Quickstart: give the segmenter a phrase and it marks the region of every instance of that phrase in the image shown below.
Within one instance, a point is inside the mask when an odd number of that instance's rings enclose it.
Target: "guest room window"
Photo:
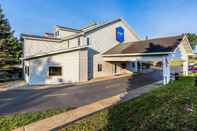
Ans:
[[[50,67],[49,68],[49,76],[61,76],[62,74],[62,67],[52,66]]]
[[[80,38],[78,38],[78,46],[80,46]]]
[[[98,64],[98,72],[102,72],[102,64]]]
[[[90,38],[88,36],[86,39],[87,45],[90,45]]]
[[[59,31],[56,31],[55,34],[57,36],[59,36]]]
[[[132,62],[132,68],[135,68],[135,64],[136,63]]]

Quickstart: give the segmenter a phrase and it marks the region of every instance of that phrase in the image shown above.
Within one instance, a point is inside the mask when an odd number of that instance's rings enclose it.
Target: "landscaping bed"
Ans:
[[[194,84],[194,77],[182,77],[180,79],[160,88],[158,88],[137,98],[114,106],[110,108],[87,117],[71,124],[65,127],[58,130],[65,131],[93,131],[97,130],[108,131],[137,131],[135,130],[142,131],[192,131],[197,130],[197,88]]]
[[[69,110],[69,108],[64,108],[60,109],[53,109],[46,111],[40,112],[24,113],[19,113],[10,115],[0,116],[0,131],[9,131],[16,128],[26,125],[39,120],[55,115]]]

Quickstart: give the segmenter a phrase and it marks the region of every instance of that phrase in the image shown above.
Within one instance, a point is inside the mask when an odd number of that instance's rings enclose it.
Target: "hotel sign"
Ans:
[[[121,43],[124,42],[124,29],[121,27],[117,27],[116,30],[116,40]]]

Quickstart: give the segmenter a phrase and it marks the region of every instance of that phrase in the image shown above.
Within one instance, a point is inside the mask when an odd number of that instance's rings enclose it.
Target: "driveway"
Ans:
[[[136,76],[131,79],[128,77],[124,77],[116,79],[96,82],[82,85],[70,86],[59,87],[55,88],[55,87],[47,89],[19,89],[9,90],[4,92],[0,92],[0,114],[7,114],[19,112],[26,112],[43,111],[48,109],[64,107],[76,107],[91,103],[96,101],[102,99],[119,94],[126,91],[138,88],[145,85],[150,84],[156,81],[161,80],[161,72],[159,71],[155,71],[153,72],[147,73],[143,75]]]

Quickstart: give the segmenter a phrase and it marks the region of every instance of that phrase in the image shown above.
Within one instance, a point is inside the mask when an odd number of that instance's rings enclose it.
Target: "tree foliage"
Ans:
[[[14,38],[14,31],[12,30],[7,18],[5,18],[5,16],[1,7],[1,4],[0,7],[0,69],[6,68],[19,63],[19,57],[21,56],[22,48],[21,44],[15,36]]]
[[[197,46],[197,34],[193,33],[188,33],[186,34],[193,49],[194,48]]]

